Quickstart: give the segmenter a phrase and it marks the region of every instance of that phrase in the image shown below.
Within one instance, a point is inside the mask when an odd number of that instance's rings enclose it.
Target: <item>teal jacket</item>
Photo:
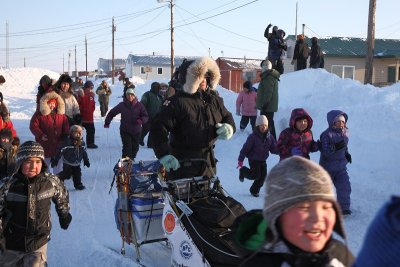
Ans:
[[[261,75],[261,80],[258,87],[257,92],[257,98],[256,105],[257,109],[266,112],[277,112],[278,108],[278,85],[280,74],[277,70],[273,69],[264,71]]]
[[[162,103],[162,97],[158,94],[151,90],[149,91],[144,93],[142,97],[140,102],[144,105],[148,114],[149,118],[154,118],[156,114],[160,111]]]

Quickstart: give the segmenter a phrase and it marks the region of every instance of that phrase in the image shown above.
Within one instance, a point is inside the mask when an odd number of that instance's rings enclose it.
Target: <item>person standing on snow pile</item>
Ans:
[[[303,34],[298,34],[294,50],[293,58],[291,62],[293,66],[296,62],[296,69],[297,71],[308,68],[307,67],[307,60],[309,56],[309,48],[307,43]]]
[[[369,226],[367,230],[359,253],[357,257],[356,262],[352,267],[389,267],[398,266],[400,261],[400,255],[399,251],[400,245],[400,194],[392,197],[387,201],[386,201],[377,213]]]
[[[51,200],[55,205],[55,209],[59,218],[59,222],[62,229],[66,230],[71,222],[72,218],[70,211],[68,192],[57,176],[48,172],[43,148],[39,143],[32,141],[27,141],[20,146],[17,152],[16,159],[16,171],[11,177],[7,178],[0,188],[0,266],[47,266],[47,244],[50,240],[51,222],[50,207],[51,209]]]
[[[109,111],[105,119],[104,128],[109,128],[110,124],[112,120],[116,115],[121,114],[120,127],[120,133],[122,144],[122,158],[128,157],[133,160],[136,158],[137,153],[139,149],[139,145],[142,129],[142,125],[148,121],[149,119],[146,109],[142,103],[138,101],[138,99],[135,90],[131,88],[128,88],[125,93],[126,95],[120,103]]]
[[[236,101],[236,115],[241,116],[240,127],[240,131],[244,131],[250,121],[251,126],[253,131],[255,128],[255,124],[257,116],[256,102],[257,94],[252,88],[252,84],[250,80],[243,83],[243,89],[238,95]]]
[[[324,68],[324,56],[319,44],[318,45],[318,41],[317,37],[312,37],[311,39],[312,47],[311,45],[310,64],[310,68]]]
[[[273,25],[269,24],[266,29],[264,33],[264,37],[267,38],[269,43],[268,48],[268,59],[272,64],[272,68],[277,70],[280,74],[284,74],[284,68],[282,60],[283,51],[287,51],[287,46],[284,40],[284,38],[286,34],[282,29],[278,29],[278,27],[274,26],[271,35],[269,32],[269,28]]]
[[[264,115],[267,117],[269,124],[269,130],[276,140],[276,133],[274,119],[274,113],[278,111],[279,91],[279,81],[280,75],[278,71],[274,69],[272,69],[272,65],[270,61],[266,59],[261,62],[262,71],[261,76],[261,80],[258,86],[257,93],[256,107],[260,111],[260,115]]]
[[[40,101],[40,111],[35,112],[30,121],[30,129],[36,140],[36,142],[40,143],[45,152],[45,159],[47,166],[53,166],[52,170],[55,175],[62,170],[62,161],[54,162],[54,158],[56,154],[57,149],[64,140],[69,135],[69,125],[67,116],[65,114],[65,105],[63,99],[55,91],[51,91],[43,96]]]
[[[96,149],[99,147],[95,143],[95,129],[94,122],[95,100],[95,96],[93,92],[94,84],[90,81],[86,81],[83,88],[84,92],[83,95],[78,98],[78,102],[81,114],[82,121],[82,125],[86,130],[86,140],[87,148],[92,149]]]
[[[65,114],[68,118],[69,124],[71,126],[77,124],[81,124],[81,117],[80,112],[79,105],[73,93],[71,83],[72,85],[72,80],[70,76],[67,74],[62,74],[54,86],[57,93],[61,96],[64,101],[65,105]]]
[[[108,85],[106,80],[103,80],[101,84],[99,86],[96,91],[96,93],[98,96],[98,100],[100,105],[101,117],[107,116],[106,115],[109,107],[109,98],[112,93],[112,92],[109,86]]]
[[[335,186],[338,200],[344,215],[351,215],[350,204],[351,184],[346,165],[352,162],[352,158],[348,151],[349,132],[347,127],[348,115],[342,111],[338,110],[332,110],[327,113],[327,119],[329,127],[320,136],[320,165],[326,169],[329,173]]]
[[[4,128],[0,130],[0,181],[4,178],[10,176],[14,173],[15,167],[15,158],[18,147],[18,145],[13,145],[13,141],[12,132],[9,128]]]
[[[210,58],[205,57],[194,60],[183,62],[179,68],[179,82],[182,86],[182,90],[177,92],[171,97],[164,101],[162,109],[156,116],[152,125],[151,131],[153,148],[156,156],[159,160],[166,170],[167,179],[177,179],[196,176],[203,176],[212,177],[216,172],[216,165],[217,161],[214,155],[214,146],[217,139],[227,140],[231,138],[236,129],[232,115],[225,107],[222,98],[217,95],[216,89],[221,77],[219,68],[215,61]],[[201,159],[207,162],[210,166],[203,162],[193,162],[184,166],[180,165],[179,161],[186,159]]]
[[[244,267],[264,266],[275,267],[313,267],[332,266],[351,267],[354,261],[354,257],[346,245],[345,229],[341,212],[336,199],[331,179],[328,173],[319,165],[303,157],[293,156],[282,161],[272,168],[267,178],[263,211],[257,210],[250,211],[237,219],[235,233],[235,240],[242,250],[241,255],[244,259],[239,266]],[[334,231],[338,237],[332,236]],[[342,238],[343,242],[336,237]]]
[[[4,129],[8,129],[11,131],[12,135],[12,145],[18,147],[20,143],[20,141],[17,135],[17,133],[12,122],[10,118],[10,112],[7,106],[3,100],[3,95],[0,91],[0,130]],[[5,83],[5,79],[1,74],[0,76],[0,86],[1,86]]]
[[[145,137],[149,132],[154,118],[159,111],[160,111],[163,100],[163,99],[160,93],[161,88],[160,83],[154,81],[151,85],[151,89],[143,94],[141,99],[140,101],[144,106],[146,109],[149,119],[146,123],[143,123],[142,131],[140,139],[140,145],[144,147],[144,139]],[[147,140],[147,146],[148,148],[152,148],[150,133],[149,136]]]
[[[65,182],[66,179],[70,179],[72,176],[75,189],[84,191],[85,187],[82,183],[82,178],[81,163],[83,159],[84,166],[90,168],[90,162],[88,156],[82,136],[83,130],[81,126],[77,125],[73,125],[70,129],[70,133],[68,137],[65,141],[63,145],[59,148],[57,153],[55,157],[55,162],[58,162],[62,157],[63,166],[63,170],[59,173],[57,175],[61,181]]]
[[[280,160],[296,155],[306,157],[304,158],[310,159],[309,152],[316,152],[319,150],[317,142],[313,140],[313,135],[311,130],[313,123],[313,121],[309,114],[302,108],[297,108],[292,110],[288,128],[287,128],[280,133],[277,143],[279,151]]]
[[[260,115],[256,121],[256,127],[251,135],[249,135],[241,150],[238,159],[239,175],[239,179],[242,183],[245,177],[246,178],[254,181],[250,188],[250,192],[254,197],[258,197],[260,189],[263,185],[267,174],[267,165],[266,161],[269,156],[269,151],[273,154],[278,154],[278,150],[275,138],[270,133],[268,130],[268,121],[265,115]],[[243,161],[247,156],[250,168],[243,166]]]

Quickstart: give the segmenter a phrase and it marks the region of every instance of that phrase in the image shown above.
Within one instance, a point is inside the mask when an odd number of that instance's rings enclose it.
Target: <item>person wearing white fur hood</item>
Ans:
[[[213,150],[217,139],[227,140],[231,138],[236,129],[232,115],[225,107],[222,98],[218,96],[216,89],[221,77],[219,68],[213,59],[205,57],[194,60],[184,61],[179,68],[178,81],[182,87],[182,91],[178,91],[175,95],[165,101],[160,112],[155,117],[151,127],[151,134],[155,154],[166,170],[167,179],[173,180],[187,177],[200,176],[210,177],[216,173],[216,161]],[[192,160],[190,164],[180,164],[187,159]]]

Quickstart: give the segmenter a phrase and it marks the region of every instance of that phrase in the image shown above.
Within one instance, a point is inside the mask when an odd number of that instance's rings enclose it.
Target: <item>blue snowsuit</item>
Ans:
[[[348,149],[349,133],[346,127],[344,129],[334,128],[334,121],[337,116],[343,115],[347,124],[348,115],[340,110],[332,110],[327,113],[327,119],[329,126],[320,136],[321,145],[320,150],[321,151],[319,164],[327,170],[331,177],[336,190],[338,202],[343,210],[350,210],[350,202],[351,186],[349,177],[346,166],[348,162],[345,155],[348,154]],[[344,141],[343,147],[338,148],[334,145],[340,143]]]

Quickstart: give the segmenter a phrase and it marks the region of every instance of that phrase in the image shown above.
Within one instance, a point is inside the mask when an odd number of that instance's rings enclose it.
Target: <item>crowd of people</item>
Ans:
[[[83,190],[81,163],[88,169],[91,165],[86,149],[96,149],[94,118],[96,92],[105,128],[109,128],[114,117],[120,114],[120,135],[122,142],[122,157],[134,160],[147,135],[147,147],[153,149],[156,156],[165,169],[167,179],[173,180],[196,176],[213,177],[217,172],[217,160],[214,153],[215,143],[219,140],[229,140],[236,132],[235,122],[216,89],[221,77],[219,67],[213,59],[205,57],[194,60],[185,60],[176,71],[174,80],[168,84],[156,82],[139,98],[133,83],[125,77],[122,101],[109,110],[109,98],[112,92],[105,79],[93,93],[94,82],[77,79],[74,83],[68,74],[62,74],[56,82],[46,75],[40,79],[36,99],[36,110],[30,121],[30,129],[35,139],[19,145],[19,139],[10,119],[10,113],[0,92],[0,199],[0,266],[46,266],[47,244],[50,238],[50,202],[55,203],[61,229],[67,229],[72,220],[65,181],[72,178],[75,189]],[[277,135],[273,116],[278,110],[280,76],[284,72],[281,53],[288,48],[284,42],[285,32],[276,26],[269,33],[270,23],[263,34],[269,41],[268,55],[261,63],[262,71],[258,88],[254,88],[251,81],[246,81],[236,100],[236,115],[241,116],[239,129],[243,132],[250,123],[252,130],[239,152],[238,161],[239,179],[242,183],[247,179],[253,181],[250,190],[252,196],[259,197],[261,188],[265,185],[266,194],[263,210],[250,211],[240,218],[236,226],[237,243],[244,249],[242,266],[262,266],[266,262],[271,266],[352,266],[355,260],[345,243],[333,238],[333,232],[345,240],[343,215],[351,215],[351,184],[346,165],[353,161],[348,149],[349,131],[347,127],[348,115],[342,110],[332,110],[327,113],[328,127],[316,141],[312,132],[313,120],[304,108],[292,109],[287,128]],[[298,35],[292,63],[296,65],[296,70],[305,69],[310,54],[310,68],[323,68],[323,56],[316,37],[312,37],[311,53],[303,35]],[[380,227],[384,210],[378,215],[365,240],[379,239],[373,231],[373,227]],[[363,248],[357,266],[371,266],[365,258],[371,250],[367,243]],[[267,174],[267,160],[271,154],[279,155],[280,162]],[[399,199],[394,197],[383,209],[398,210]],[[319,164],[312,162],[308,154],[321,151]],[[385,232],[389,235],[394,229],[385,221]],[[399,216],[388,218],[399,226]],[[6,83],[4,77],[0,75],[0,84]],[[245,166],[244,159],[248,159],[249,167]],[[86,130],[86,143],[82,140]]]

